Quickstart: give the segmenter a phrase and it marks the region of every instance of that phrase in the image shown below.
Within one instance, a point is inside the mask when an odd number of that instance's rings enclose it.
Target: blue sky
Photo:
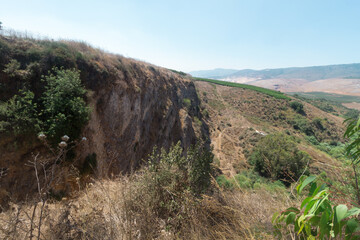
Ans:
[[[104,0],[100,1],[64,0],[60,1],[50,0],[0,0],[0,20],[5,28],[12,28],[18,30],[26,30],[32,33],[55,38],[83,40],[95,46],[111,52],[142,60],[165,67],[185,71],[219,68],[252,69],[336,64],[360,62],[360,1],[356,0],[227,0],[176,0],[138,0],[116,1]]]

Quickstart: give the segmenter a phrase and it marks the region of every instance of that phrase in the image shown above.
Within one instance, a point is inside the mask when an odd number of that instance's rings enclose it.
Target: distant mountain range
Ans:
[[[190,72],[190,74],[196,77],[210,78],[254,85],[286,92],[310,92],[314,91],[327,92],[360,96],[360,63],[356,63],[352,64],[345,64],[321,66],[303,67],[297,67],[259,70],[246,69],[242,70],[226,69],[220,69],[196,71]]]
[[[348,64],[332,65],[322,66],[300,67],[283,68],[273,69],[256,70],[248,69],[241,70],[227,69],[223,69],[219,68],[212,70],[203,70],[190,72],[190,74],[196,77],[203,77],[221,79],[235,78],[242,77],[260,79],[271,79],[275,78],[290,79],[298,78],[299,79],[305,79],[311,81],[323,79],[334,78],[360,78],[360,63],[356,63],[352,64]]]

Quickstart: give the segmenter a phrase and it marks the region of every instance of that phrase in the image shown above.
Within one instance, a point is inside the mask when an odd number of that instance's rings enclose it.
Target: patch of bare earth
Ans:
[[[233,78],[231,79],[225,79],[223,80],[234,82],[243,83],[276,90],[283,92],[323,92],[340,94],[347,95],[360,96],[360,79],[352,79],[336,78],[322,79],[313,81],[309,81],[304,79],[283,79],[279,78],[269,79],[259,79],[237,78]]]
[[[360,103],[354,102],[350,103],[343,103],[342,105],[348,108],[357,109],[355,110],[360,110]]]

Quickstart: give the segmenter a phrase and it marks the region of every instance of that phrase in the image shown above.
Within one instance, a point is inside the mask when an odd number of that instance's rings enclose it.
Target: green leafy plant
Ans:
[[[12,132],[16,135],[24,134],[30,132],[35,133],[39,130],[41,122],[38,118],[37,105],[34,100],[34,93],[30,91],[26,90],[20,90],[18,94],[14,96],[7,102],[1,105],[0,110],[0,131],[8,131]]]
[[[280,213],[275,213],[272,221],[275,228],[275,234],[279,237],[285,237],[291,235],[296,236],[300,239],[322,239],[341,238],[345,237],[346,240],[355,239],[359,239],[359,235],[354,235],[360,231],[360,227],[359,220],[355,217],[360,214],[360,208],[353,207],[349,210],[345,204],[335,205],[330,201],[330,192],[328,187],[324,184],[318,185],[316,180],[316,176],[311,176],[307,177],[303,176],[300,181],[300,183],[296,189],[298,194],[301,194],[304,189],[308,186],[310,186],[308,195],[309,196],[302,201],[300,208],[291,207]]]
[[[86,91],[81,83],[79,71],[54,68],[54,75],[52,72],[42,80],[46,82],[45,91],[42,98],[44,107],[42,114],[42,118],[44,119],[44,127],[46,135],[55,142],[65,133],[72,139],[78,138],[84,125],[85,125],[89,118],[89,109],[86,105],[84,98]]]

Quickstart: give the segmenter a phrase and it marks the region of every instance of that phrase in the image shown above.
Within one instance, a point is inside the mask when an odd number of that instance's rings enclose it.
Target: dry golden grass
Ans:
[[[51,203],[46,206],[41,228],[40,239],[273,239],[272,232],[271,217],[274,212],[284,209],[295,203],[284,193],[271,193],[265,190],[244,190],[224,191],[218,188],[213,183],[211,192],[198,199],[186,191],[182,196],[180,210],[175,215],[171,215],[172,219],[165,219],[161,216],[170,216],[156,212],[153,203],[149,199],[151,192],[144,192],[147,188],[143,186],[143,175],[138,174],[113,180],[99,180],[90,185],[79,194],[78,198]],[[13,205],[9,211],[0,214],[0,239],[26,239],[30,237],[31,228],[33,228],[33,239],[37,239],[38,220],[40,206],[35,211],[35,216],[32,227],[31,222],[34,207],[28,203],[23,205]]]

